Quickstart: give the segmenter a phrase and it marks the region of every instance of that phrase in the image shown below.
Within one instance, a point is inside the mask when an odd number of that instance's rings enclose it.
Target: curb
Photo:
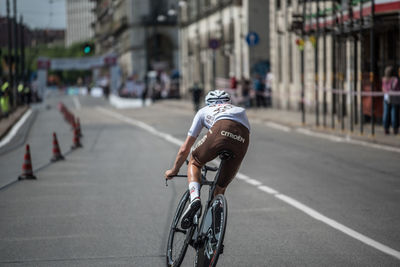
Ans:
[[[5,119],[0,120],[0,124],[5,124],[5,127],[0,127],[0,140],[4,138],[8,133],[11,129],[29,109],[29,106],[24,106],[19,108],[9,115],[9,117]],[[12,117],[11,119],[9,118]]]

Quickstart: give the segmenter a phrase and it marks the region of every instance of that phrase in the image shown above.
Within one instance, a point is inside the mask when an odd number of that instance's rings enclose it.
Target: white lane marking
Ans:
[[[393,147],[385,145],[376,144],[364,141],[356,140],[352,139],[348,134],[345,138],[332,135],[328,134],[320,133],[315,132],[308,129],[301,128],[297,128],[296,132],[306,135],[314,137],[316,137],[329,140],[333,142],[337,142],[348,143],[356,145],[383,150],[393,152],[400,153],[400,148],[396,147]]]
[[[247,180],[251,179],[251,178],[241,173],[237,173],[236,178],[243,180]]]
[[[400,148],[386,145],[376,144],[364,141],[352,139],[348,134],[344,137],[345,138],[329,134],[316,132],[309,129],[303,128],[298,128],[293,131],[301,134],[328,140],[333,142],[337,142],[348,143],[356,145],[383,150],[393,152],[400,153]],[[281,124],[269,121],[265,122],[261,120],[257,119],[252,119],[251,121],[262,124],[274,129],[279,130],[286,132],[291,132],[292,130],[291,128]]]
[[[286,132],[290,132],[291,130],[291,128],[284,125],[273,122],[266,122],[265,125],[271,128],[279,130]]]
[[[260,185],[259,187],[258,185],[258,189],[267,193],[270,194],[275,195],[280,193],[274,189],[264,185]]]
[[[73,99],[74,104],[77,110],[80,110],[81,108],[81,104],[77,96],[74,96]]]
[[[344,140],[343,138],[327,134],[319,133],[312,131],[308,129],[303,128],[300,128],[296,129],[296,132],[306,135],[314,137],[316,137],[329,140],[333,142],[343,142]]]
[[[348,139],[345,140],[350,143],[359,145],[367,147],[371,147],[373,148],[385,150],[387,151],[400,153],[400,148],[387,146],[383,145],[376,144],[372,143],[370,143],[363,141],[351,139],[349,136]]]
[[[7,135],[0,141],[0,147],[2,147],[8,143],[16,134],[20,128],[22,126],[32,113],[32,111],[30,108],[19,120],[11,129]]]
[[[246,182],[254,186],[259,186],[263,184],[259,181],[254,179],[246,179],[248,180],[243,180]]]
[[[326,224],[357,240],[382,252],[392,256],[400,260],[400,252],[374,240],[334,220],[327,217],[313,209],[288,196],[281,194],[274,189],[264,185],[260,182],[241,173],[237,173],[237,178],[247,182],[252,180],[257,188],[262,191],[275,196],[278,199],[305,213],[313,218]],[[184,142],[175,138],[168,134],[158,131],[154,128],[140,121],[135,120],[120,114],[101,107],[97,107],[100,111],[122,121],[124,121],[132,125],[137,126],[153,134],[179,146]],[[212,163],[216,164],[215,159]],[[252,182],[248,183],[252,185]]]
[[[275,195],[275,197],[280,199],[290,205],[302,211],[317,220],[321,221],[330,226],[358,240],[380,251],[393,256],[398,259],[400,259],[400,252],[393,249],[366,236],[336,221],[331,219],[312,209],[294,199],[282,194]]]
[[[155,129],[155,128],[140,121],[127,117],[116,112],[111,111],[101,107],[97,108],[102,112],[107,114],[110,116],[125,122],[134,126],[136,126],[145,130],[151,133],[164,139],[169,142],[170,142],[179,146],[181,146],[184,142],[176,138],[169,134],[163,133]]]

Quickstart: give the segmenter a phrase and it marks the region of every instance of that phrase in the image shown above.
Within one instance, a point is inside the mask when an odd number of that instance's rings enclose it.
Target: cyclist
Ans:
[[[233,152],[233,157],[224,164],[221,170],[220,176],[214,194],[224,194],[226,188],[235,176],[247,151],[249,140],[250,127],[246,113],[244,108],[238,107],[231,104],[231,100],[229,94],[221,90],[209,91],[205,98],[206,106],[201,109],[196,113],[186,139],[180,148],[176,157],[173,167],[165,172],[165,178],[170,179],[179,172],[180,168],[188,156],[192,147],[201,131],[204,126],[208,129],[207,134],[202,137],[194,147],[188,165],[188,179],[191,202],[182,217],[181,224],[182,228],[187,229],[192,225],[194,215],[201,208],[200,193],[200,181],[201,169],[203,165],[217,157],[219,152],[223,150],[229,150]]]

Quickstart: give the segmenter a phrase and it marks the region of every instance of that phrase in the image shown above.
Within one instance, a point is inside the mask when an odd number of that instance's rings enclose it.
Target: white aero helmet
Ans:
[[[216,104],[231,103],[231,99],[229,94],[226,92],[222,90],[212,90],[214,91],[209,91],[205,98],[205,103],[208,105]]]

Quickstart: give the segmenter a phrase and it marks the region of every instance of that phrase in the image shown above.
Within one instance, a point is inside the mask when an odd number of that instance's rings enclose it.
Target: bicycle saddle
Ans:
[[[223,150],[218,153],[218,154],[221,160],[227,160],[234,157],[234,155],[232,151],[228,150]]]

